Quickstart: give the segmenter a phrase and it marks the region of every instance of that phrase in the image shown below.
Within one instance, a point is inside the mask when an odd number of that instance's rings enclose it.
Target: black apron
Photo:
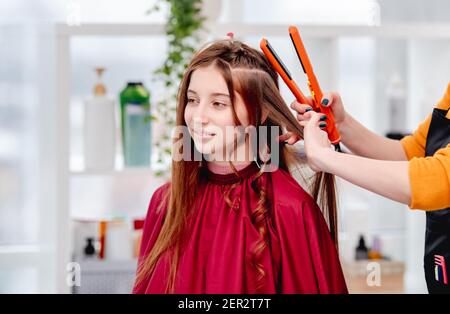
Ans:
[[[450,293],[450,233],[450,208],[446,208],[441,210],[426,212],[426,226],[425,245],[424,266],[427,285],[429,293]],[[425,152],[426,156],[432,156],[438,150],[446,146],[450,143],[450,120],[446,118],[447,110],[434,108],[426,142],[426,147]]]

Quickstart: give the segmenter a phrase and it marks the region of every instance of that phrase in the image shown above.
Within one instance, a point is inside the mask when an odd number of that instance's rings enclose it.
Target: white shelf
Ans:
[[[148,176],[153,177],[155,176],[155,172],[148,168],[123,168],[125,169],[107,170],[74,170],[70,171],[71,176],[77,176],[81,177],[86,176],[120,176],[118,177],[125,176]]]
[[[0,247],[0,269],[14,265],[14,267],[23,266],[35,266],[41,263],[42,258],[41,254],[43,249],[37,245],[15,245],[13,246],[4,246]]]
[[[164,35],[164,24],[102,24],[88,23],[90,24],[82,24],[78,26],[70,26],[66,24],[57,24],[57,36],[65,37],[78,36],[160,36]]]
[[[450,23],[406,23],[397,23],[378,26],[356,25],[298,25],[304,37],[326,38],[347,37],[357,37],[364,36],[382,38],[393,38],[416,39],[422,38],[431,39],[441,39],[450,38]],[[62,37],[81,36],[164,36],[164,25],[160,24],[95,24],[91,23],[78,26],[69,26],[66,24],[57,24],[57,35]],[[221,23],[219,24],[208,25],[210,32],[213,36],[221,36],[233,30],[238,38],[249,36],[286,36],[289,24],[253,24],[231,23]]]
[[[425,38],[429,39],[450,38],[450,24],[439,24],[409,23],[407,24],[388,24],[380,26],[350,25],[346,26],[340,25],[297,25],[299,29],[304,37],[324,38],[351,37],[363,37],[365,36],[375,38],[403,38],[408,39]],[[216,34],[225,34],[230,31],[236,30],[236,37],[253,36],[287,36],[288,24],[284,25],[276,24],[275,25],[243,24],[234,23],[232,24],[219,24],[212,26],[211,31]]]
[[[78,287],[74,287],[74,293],[89,294],[114,294],[121,293],[128,294],[132,291],[137,267],[137,259],[129,260],[91,260],[85,259],[77,261],[79,263],[81,271],[81,285]]]
[[[137,264],[137,259],[127,260],[103,260],[96,258],[90,259],[86,258],[84,259],[76,260],[82,267],[83,272],[97,272],[120,271],[130,271],[134,272],[136,268]]]

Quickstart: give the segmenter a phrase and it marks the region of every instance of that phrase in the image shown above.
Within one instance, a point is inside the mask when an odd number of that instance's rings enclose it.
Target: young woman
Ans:
[[[302,137],[302,129],[279,93],[277,75],[261,53],[238,41],[225,40],[216,42],[197,52],[187,69],[179,89],[176,125],[188,131],[175,133],[173,154],[182,151],[183,159],[173,158],[171,181],[156,190],[151,199],[145,224],[134,293],[348,293],[337,253],[337,231],[334,177],[323,173],[316,173],[312,181],[312,198],[288,172],[302,161],[294,151],[278,141],[284,129],[288,129]],[[329,227],[315,201],[319,201],[328,221]],[[273,142],[273,130],[277,131]],[[260,139],[272,139],[265,142]]]

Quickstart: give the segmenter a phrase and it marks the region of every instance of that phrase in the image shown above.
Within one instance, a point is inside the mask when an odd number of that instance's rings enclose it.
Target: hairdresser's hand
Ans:
[[[281,142],[284,142],[289,144],[292,145],[296,143],[300,140],[303,139],[292,132],[288,130],[288,131],[280,136],[279,136],[278,140]],[[312,97],[308,97],[309,100],[312,104],[313,100]],[[294,102],[290,105],[292,109],[292,105]]]
[[[324,171],[324,162],[333,151],[331,148],[331,144],[328,138],[327,133],[323,130],[326,126],[325,122],[321,121],[321,114],[311,111],[309,119],[300,121],[300,125],[304,126],[304,139],[305,151],[308,161],[310,168],[315,171]]]
[[[320,106],[324,107],[331,108],[334,115],[335,123],[339,131],[341,131],[341,127],[345,121],[346,114],[341,98],[339,94],[335,92],[324,93]],[[297,112],[297,119],[299,122],[311,119],[312,108],[310,104],[302,104],[295,101],[289,106]],[[289,132],[282,136],[282,140],[287,141],[288,144],[292,144],[296,143],[300,139],[296,136]],[[322,121],[326,121],[327,118],[323,114]],[[313,100],[309,97],[311,101]]]

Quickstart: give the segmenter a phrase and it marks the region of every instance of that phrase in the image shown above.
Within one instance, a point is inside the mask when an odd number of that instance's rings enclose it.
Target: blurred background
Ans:
[[[204,0],[182,1],[124,0],[2,0],[0,4],[0,293],[128,293],[132,288],[142,224],[152,192],[167,178],[167,153],[163,143],[167,136],[178,72],[190,47],[199,47],[207,41],[225,37],[227,32],[234,32],[236,38],[257,47],[262,36],[270,40],[305,91],[306,82],[287,34],[287,25],[298,25],[323,90],[336,90],[341,93],[347,110],[368,128],[380,134],[398,138],[413,131],[442,96],[450,79],[450,2],[445,0],[278,0]],[[426,293],[422,264],[425,213],[410,210],[405,206],[382,198],[340,180],[338,186],[340,221],[340,253],[350,291],[356,293]],[[173,27],[179,31],[184,24],[194,28],[201,22],[203,28],[177,39],[164,28],[170,16],[185,20]],[[282,83],[283,98],[290,103],[293,97]],[[177,40],[188,50],[173,54]],[[381,282],[367,277],[379,270]],[[198,15],[184,10],[193,6],[199,9]],[[168,60],[165,71],[155,73]]]

